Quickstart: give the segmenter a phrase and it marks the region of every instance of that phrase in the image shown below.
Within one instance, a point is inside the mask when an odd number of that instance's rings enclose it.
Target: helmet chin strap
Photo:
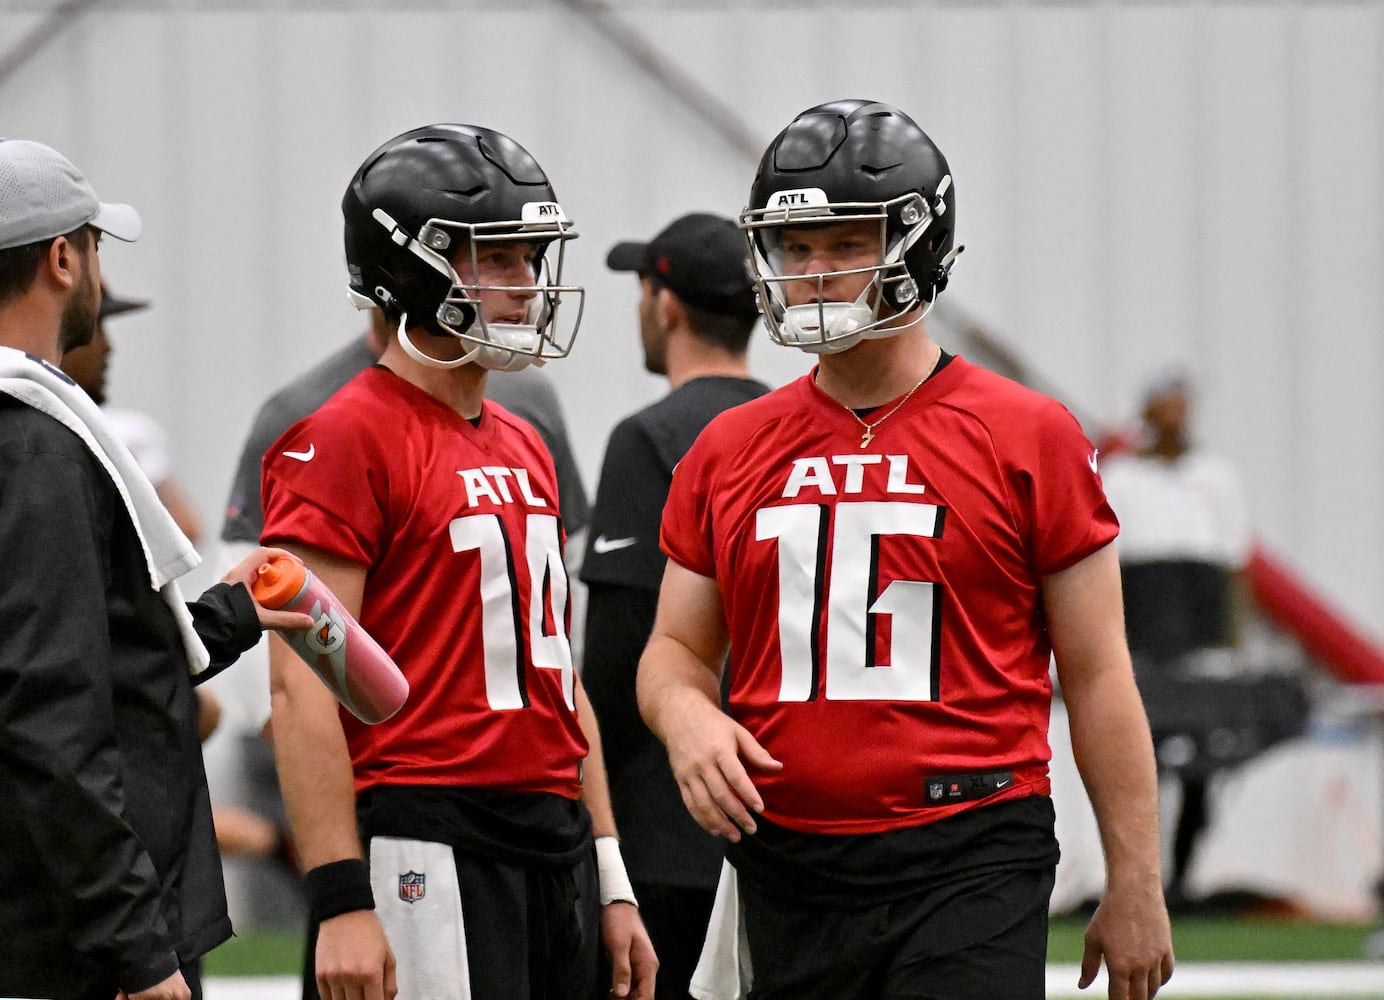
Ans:
[[[422,352],[411,340],[407,334],[407,313],[401,313],[397,331],[397,338],[402,348],[411,359],[427,367],[440,370],[451,370],[470,363],[475,360],[484,348],[476,347],[457,359],[447,360],[436,358]]]
[[[935,303],[935,299],[924,304],[921,309],[918,309],[915,317],[907,322],[894,326],[880,325],[866,331],[862,335],[863,339],[885,339],[896,335],[921,323],[931,311]]]
[[[477,345],[457,359],[446,360],[434,357],[425,353],[414,344],[407,333],[407,314],[402,312],[396,334],[401,347],[410,358],[427,367],[439,370],[452,370],[473,362],[486,370],[517,371],[535,363],[542,364],[542,360],[528,352],[498,344]],[[535,340],[539,335],[536,326],[529,324],[489,324],[487,329],[502,333],[515,335],[517,340]]]

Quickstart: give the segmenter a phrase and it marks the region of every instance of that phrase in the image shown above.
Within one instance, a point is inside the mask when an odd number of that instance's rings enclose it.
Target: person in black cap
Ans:
[[[118,296],[103,282],[95,336],[89,344],[67,350],[63,355],[60,366],[104,411],[108,421],[155,487],[158,496],[183,532],[194,545],[199,544],[202,528],[201,519],[190,498],[173,476],[166,430],[148,415],[139,411],[107,406],[107,369],[113,348],[104,326],[107,318],[145,310],[150,306],[148,301]]]
[[[748,245],[733,221],[712,214],[694,213],[677,219],[649,242],[622,242],[610,249],[608,267],[638,274],[641,290],[639,313],[645,368],[670,380],[671,394],[624,419],[612,431],[604,458],[581,575],[588,586],[584,680],[601,726],[614,808],[624,839],[625,862],[659,961],[657,997],[686,997],[709,917],[723,852],[721,842],[700,829],[684,809],[663,748],[639,718],[634,687],[637,662],[652,628],[665,559],[658,547],[659,522],[674,468],[705,425],[720,412],[766,393],[769,387],[750,377],[745,352],[758,315],[748,264]]]

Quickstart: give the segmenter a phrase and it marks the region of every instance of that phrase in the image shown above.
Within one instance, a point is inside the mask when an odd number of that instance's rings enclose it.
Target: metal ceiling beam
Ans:
[[[751,164],[757,164],[767,140],[750,128],[734,108],[676,65],[672,59],[647,37],[631,26],[601,0],[558,0],[562,4],[592,24],[599,34],[614,45],[680,103],[702,120]]]
[[[101,0],[64,0],[49,11],[34,29],[19,39],[0,59],[0,86],[4,85],[23,65],[39,53],[48,42],[88,10],[98,4]]]

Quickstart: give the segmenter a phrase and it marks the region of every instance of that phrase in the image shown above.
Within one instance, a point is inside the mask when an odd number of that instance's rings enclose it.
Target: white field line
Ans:
[[[1158,999],[1209,997],[1277,997],[1368,998],[1384,1000],[1384,962],[1362,962],[1267,963],[1235,962],[1179,963],[1170,982],[1158,992]],[[1104,970],[1087,990],[1077,990],[1079,967],[1075,965],[1049,965],[1047,972],[1046,996],[1051,1000],[1062,998],[1086,998],[1104,1000],[1107,994]]]

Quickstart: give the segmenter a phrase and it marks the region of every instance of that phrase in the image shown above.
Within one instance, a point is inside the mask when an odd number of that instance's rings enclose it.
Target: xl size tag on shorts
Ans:
[[[997,771],[954,775],[932,776],[924,779],[925,804],[929,806],[939,806],[984,798],[1012,786],[1014,782],[1012,771]]]

